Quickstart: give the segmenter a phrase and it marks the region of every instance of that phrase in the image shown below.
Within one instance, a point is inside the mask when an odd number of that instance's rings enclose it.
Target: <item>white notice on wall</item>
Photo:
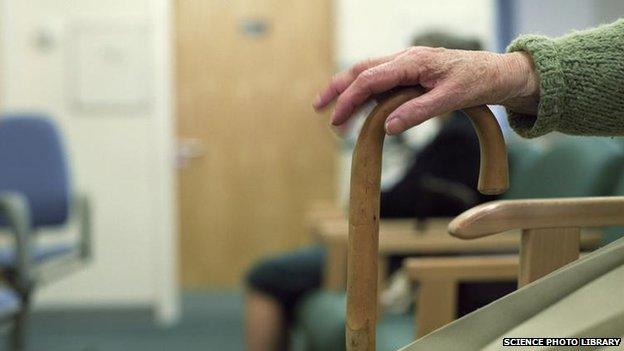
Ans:
[[[71,103],[75,108],[91,111],[118,109],[144,110],[151,105],[151,96],[149,80],[150,58],[150,38],[147,25],[138,23],[114,21],[97,21],[93,22],[82,20],[71,24],[69,35],[70,44],[67,59],[67,68]]]

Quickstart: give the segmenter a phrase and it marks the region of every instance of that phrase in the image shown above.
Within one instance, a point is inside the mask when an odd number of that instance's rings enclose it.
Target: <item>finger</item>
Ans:
[[[396,59],[374,67],[373,67],[361,73],[354,81],[338,98],[332,117],[332,124],[338,125],[347,120],[358,107],[373,95],[387,91],[398,86],[417,84],[419,76],[418,67],[412,68],[414,64]]]
[[[361,62],[353,66],[349,69],[336,74],[331,80],[327,87],[322,90],[317,95],[313,103],[313,107],[318,110],[326,106],[344,91],[356,78],[360,73],[370,68],[393,59],[405,51],[401,51],[401,52],[379,58],[369,59]]]
[[[396,55],[391,55],[389,56],[366,60],[355,65],[348,70],[336,74],[331,80],[329,85],[318,94],[313,104],[314,108],[318,110],[326,106],[346,89],[356,78],[361,72],[392,59]]]
[[[421,123],[433,117],[445,114],[461,107],[458,103],[451,103],[457,100],[452,97],[449,90],[442,86],[440,86],[422,95],[403,104],[390,114],[386,121],[386,130],[387,134],[392,135],[400,133]]]

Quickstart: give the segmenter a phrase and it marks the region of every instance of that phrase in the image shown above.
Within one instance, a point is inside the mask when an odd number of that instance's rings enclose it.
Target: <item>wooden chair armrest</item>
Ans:
[[[425,229],[417,229],[413,220],[380,220],[379,251],[382,255],[407,255],[414,254],[496,252],[516,251],[520,243],[520,230],[514,230],[503,233],[503,235],[479,238],[475,240],[467,241],[448,235],[447,228],[452,219],[441,218],[428,220]],[[314,234],[317,240],[324,243],[340,244],[346,247],[348,240],[348,222],[343,219],[327,219],[322,221],[318,221],[314,227]],[[602,233],[594,229],[586,229],[581,237],[581,248],[587,250],[595,249],[600,242]]]
[[[392,255],[438,254],[462,253],[469,254],[492,252],[516,252],[520,246],[521,240],[520,231],[510,231],[501,235],[485,237],[467,241],[448,235],[446,228],[451,219],[437,219],[429,221],[424,231],[417,229],[414,224],[414,220],[384,220],[380,221],[379,254],[382,260],[379,268],[383,269],[383,258]],[[318,241],[324,245],[327,251],[327,257],[324,268],[324,287],[330,290],[340,291],[344,289],[346,281],[347,250],[348,238],[348,224],[346,220],[333,218],[316,222],[313,232]],[[598,246],[602,235],[599,231],[591,230],[585,230],[580,238],[580,247],[585,250],[592,250]],[[380,276],[384,276],[382,271]]]
[[[481,256],[438,257],[407,258],[403,264],[410,278],[414,280],[436,280],[443,279],[459,281],[483,281],[513,279],[517,278],[519,266],[519,255],[485,255]]]
[[[553,199],[511,200],[490,202],[476,207],[463,213],[450,223],[449,231],[453,236],[464,239],[480,238],[512,229],[522,229],[522,237],[520,251],[521,258],[520,273],[518,280],[519,286],[524,286],[579,258],[579,249],[581,241],[580,228],[624,225],[624,196],[614,197],[565,198]]]
[[[453,236],[464,239],[472,239],[516,229],[567,228],[579,228],[624,225],[624,196],[613,197],[564,198],[552,199],[505,200],[490,202],[475,207],[461,214],[452,221],[449,226],[449,231]]]

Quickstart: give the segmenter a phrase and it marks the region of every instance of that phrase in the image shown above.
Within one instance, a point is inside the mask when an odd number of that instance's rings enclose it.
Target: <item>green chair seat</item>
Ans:
[[[385,314],[378,323],[376,339],[377,347],[377,351],[395,351],[415,340],[415,320],[413,312],[401,314]]]
[[[517,187],[513,185],[518,183],[520,179],[524,177],[529,171],[534,168],[534,165],[542,156],[545,150],[544,146],[531,140],[519,139],[508,143],[507,147],[509,164],[509,181],[511,188],[504,196],[507,194],[512,194],[512,197],[518,197],[513,195]]]
[[[298,305],[295,313],[296,317],[296,327],[304,339],[303,342],[306,351],[318,351],[322,350],[333,351],[341,351],[345,350],[345,329],[344,325],[345,321],[346,298],[344,293],[321,290],[307,295]]]
[[[306,351],[345,351],[345,323],[346,297],[344,293],[320,290],[305,297],[299,305],[296,312],[296,327],[299,336],[303,338],[300,342]],[[393,351],[415,340],[414,333],[414,314],[410,313],[403,314],[384,314],[378,322],[377,331],[377,351]]]

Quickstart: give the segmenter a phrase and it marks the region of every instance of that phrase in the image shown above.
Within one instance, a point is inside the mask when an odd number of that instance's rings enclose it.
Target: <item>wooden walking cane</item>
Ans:
[[[385,133],[384,124],[389,114],[403,103],[423,94],[424,90],[419,87],[411,87],[392,92],[380,98],[377,106],[369,115],[359,135],[353,155],[350,195],[348,255],[346,336],[347,351],[375,351],[375,331],[377,315],[378,249],[380,186],[382,149]],[[504,192],[508,186],[507,156],[504,142],[500,128],[494,116],[485,105],[462,110],[473,123],[479,139],[481,152],[481,159],[478,189],[483,194],[498,194]]]

